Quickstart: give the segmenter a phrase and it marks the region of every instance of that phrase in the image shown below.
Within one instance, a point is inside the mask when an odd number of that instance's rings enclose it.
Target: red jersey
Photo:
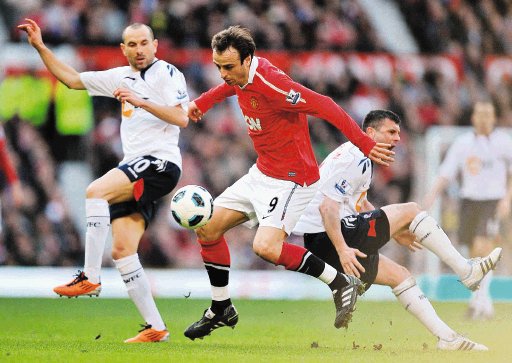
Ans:
[[[292,181],[300,185],[311,185],[319,179],[318,167],[311,144],[307,120],[307,114],[326,120],[343,132],[348,139],[367,155],[375,145],[375,141],[365,134],[352,118],[330,98],[317,93],[295,82],[282,71],[263,58],[253,57],[249,73],[248,83],[243,87],[229,85],[225,83],[211,89],[203,94],[195,100],[197,107],[204,113],[217,103],[230,96],[238,95],[238,102],[248,127],[248,132],[253,142],[257,156],[257,167],[262,173],[273,178]]]

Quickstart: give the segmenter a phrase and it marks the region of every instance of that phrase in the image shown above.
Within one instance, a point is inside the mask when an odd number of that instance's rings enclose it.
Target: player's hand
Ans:
[[[188,104],[188,115],[189,119],[195,122],[197,122],[201,120],[203,115],[202,111],[198,108],[194,101],[193,101]]]
[[[113,94],[115,98],[119,100],[121,103],[125,102],[129,103],[135,107],[140,107],[144,103],[143,99],[137,96],[130,90],[126,88],[120,87],[115,90]]]
[[[415,252],[423,249],[423,246],[419,243],[417,241],[413,241],[412,243],[407,246],[407,247],[411,252]]]
[[[395,233],[392,238],[398,243],[403,246],[407,247],[411,252],[415,252],[419,250],[423,249],[422,245],[416,241],[416,236],[408,230],[399,233]]]
[[[17,28],[21,30],[26,32],[28,37],[28,41],[30,45],[37,49],[39,49],[44,46],[43,42],[40,28],[34,20],[27,18],[25,18],[26,23],[18,25]]]
[[[342,266],[345,274],[351,275],[355,276],[359,278],[361,274],[365,272],[365,269],[357,259],[357,257],[367,258],[367,255],[357,249],[353,248],[346,248],[339,252],[338,253],[340,260]]]
[[[377,144],[373,147],[368,156],[372,161],[378,164],[385,166],[389,166],[391,162],[394,162],[394,155],[395,155],[394,151],[390,150],[391,145],[386,143],[375,143]]]

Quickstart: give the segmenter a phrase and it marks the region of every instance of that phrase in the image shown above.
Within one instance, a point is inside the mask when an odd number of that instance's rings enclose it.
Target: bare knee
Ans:
[[[273,263],[277,263],[281,251],[278,252],[276,248],[271,244],[264,240],[255,240],[253,243],[253,250],[257,255],[265,260]]]
[[[118,260],[125,257],[135,254],[136,252],[124,245],[118,244],[114,244],[112,248],[112,256],[113,260]]]
[[[102,184],[96,180],[91,183],[88,186],[86,190],[86,198],[96,198],[105,199],[105,194],[101,185]]]
[[[206,225],[195,230],[196,235],[199,241],[204,241],[206,242],[215,241],[219,239],[223,236],[223,232],[210,228],[206,227],[209,225]]]
[[[406,212],[406,219],[407,219],[409,223],[413,221],[416,216],[422,211],[418,203],[414,202],[407,202],[409,203],[404,203],[404,207],[403,207]]]
[[[405,267],[400,265],[396,270],[394,274],[393,275],[392,282],[389,286],[392,288],[395,288],[407,279],[411,277],[412,277],[412,275],[409,270]]]

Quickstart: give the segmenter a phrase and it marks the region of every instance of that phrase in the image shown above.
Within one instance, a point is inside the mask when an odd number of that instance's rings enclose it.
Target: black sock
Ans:
[[[301,266],[297,271],[317,278],[321,275],[325,268],[325,262],[319,258],[308,251],[304,256],[303,262]]]
[[[344,275],[338,272],[334,280],[329,284],[328,285],[331,289],[332,291],[340,289],[348,285],[348,282]]]
[[[223,311],[232,304],[230,298],[229,299],[220,301],[212,300],[211,309],[212,312],[217,315],[221,315],[225,312]]]

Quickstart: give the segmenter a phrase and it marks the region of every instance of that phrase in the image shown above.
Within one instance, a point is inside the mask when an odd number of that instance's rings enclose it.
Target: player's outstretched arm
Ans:
[[[79,74],[75,69],[59,60],[49,48],[47,48],[43,41],[40,27],[37,24],[34,20],[27,18],[25,24],[18,25],[18,29],[25,31],[27,34],[29,44],[37,50],[42,60],[46,67],[55,77],[69,88],[74,89],[86,89],[82,82]]]
[[[165,122],[181,127],[186,127],[188,124],[188,119],[186,111],[180,105],[174,106],[169,106],[156,104],[148,100],[136,96],[130,89],[124,88],[119,88],[114,91],[114,97],[122,103],[127,102],[136,107],[139,107],[147,111]]]
[[[389,166],[391,162],[394,162],[394,151],[390,150],[391,145],[384,143],[377,143],[371,150],[368,156],[372,161],[378,164],[385,166]]]

